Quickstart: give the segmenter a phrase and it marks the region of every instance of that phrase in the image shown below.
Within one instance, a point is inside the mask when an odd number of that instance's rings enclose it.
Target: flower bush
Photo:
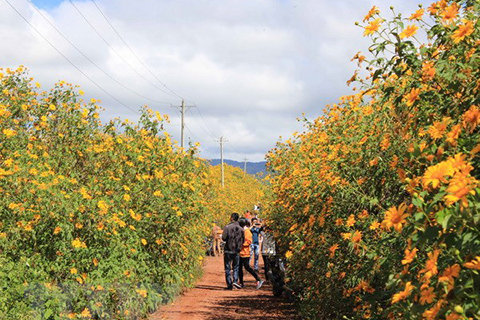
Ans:
[[[265,180],[258,176],[257,177],[249,174],[245,174],[240,168],[224,164],[225,185],[221,188],[221,165],[211,167],[209,175],[212,179],[212,185],[214,192],[211,198],[207,201],[209,210],[212,214],[213,218],[217,221],[219,225],[224,226],[230,222],[230,214],[235,211],[242,216],[246,210],[252,211],[255,204],[264,203],[267,201],[267,196],[269,193],[269,187]]]
[[[480,5],[478,1],[452,1],[440,0],[405,17],[391,9],[393,17],[388,21],[375,6],[360,24],[366,36],[372,37],[369,58],[359,53],[353,57],[361,67],[349,81],[358,83],[357,93],[342,97],[339,103],[328,106],[324,115],[311,122],[307,121],[305,131],[278,145],[267,155],[275,201],[269,209],[269,218],[273,223],[278,241],[289,258],[289,270],[300,301],[301,312],[307,319],[480,319],[480,180],[479,162],[480,144],[479,19]]]
[[[0,319],[138,319],[153,311],[158,304],[167,301],[183,287],[191,284],[198,274],[204,254],[204,239],[211,229],[204,222],[212,219],[205,202],[212,194],[208,163],[197,157],[194,146],[185,152],[174,146],[168,134],[161,129],[166,117],[144,108],[138,124],[117,120],[100,124],[97,101],[84,102],[80,99],[81,91],[62,81],[49,92],[38,92],[39,84],[34,85],[21,66],[16,70],[0,70]]]

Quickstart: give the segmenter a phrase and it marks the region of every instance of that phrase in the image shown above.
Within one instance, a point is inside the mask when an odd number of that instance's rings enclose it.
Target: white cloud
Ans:
[[[349,60],[358,51],[367,52],[369,40],[362,37],[362,30],[354,26],[375,3],[374,1],[268,0],[247,1],[239,0],[214,1],[210,0],[143,1],[139,2],[130,1],[96,0],[111,22],[139,56],[161,80],[176,92],[195,102],[203,116],[191,109],[187,116],[187,136],[195,136],[202,144],[202,156],[206,158],[218,158],[218,146],[213,136],[225,135],[229,139],[225,155],[238,161],[245,156],[253,161],[262,160],[264,153],[274,146],[280,135],[287,137],[302,126],[296,120],[304,111],[309,118],[320,115],[325,104],[337,101],[338,96],[350,92],[345,83],[356,67]],[[65,1],[53,9],[41,11],[65,36],[106,72],[137,93],[165,103],[151,103],[124,89],[98,70],[71,46],[25,0],[9,0],[43,35],[90,77],[119,100],[134,109],[146,104],[163,113],[171,113],[172,123],[165,127],[179,140],[179,116],[168,104],[178,105],[181,100],[161,92],[140,77],[116,55],[115,50],[149,81],[163,88],[134,57],[103,18],[90,0],[73,2],[113,47],[109,48],[88,25],[69,2]],[[134,120],[139,116],[117,103],[78,72],[25,23],[3,0],[0,4],[0,53],[3,67],[15,67],[22,63],[31,69],[31,74],[47,88],[60,78],[81,86],[88,96],[102,99],[105,110],[102,119],[106,120],[117,116]],[[391,0],[387,2],[396,6],[408,15],[416,9],[416,1]],[[382,11],[388,11],[387,5],[381,5]]]

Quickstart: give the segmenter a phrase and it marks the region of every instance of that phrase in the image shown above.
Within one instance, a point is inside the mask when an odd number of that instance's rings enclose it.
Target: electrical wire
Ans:
[[[132,54],[155,79],[163,86],[178,97],[192,103],[196,106],[195,102],[187,100],[182,97],[170,88],[155,75],[151,70],[138,56],[128,44],[118,31],[113,25],[98,5],[95,0],[91,0],[91,1],[106,21],[124,44]],[[202,120],[209,132],[209,133],[204,130],[207,134],[209,134],[213,137],[217,137],[210,128],[204,118],[198,107],[197,108],[197,112],[199,113]],[[200,128],[202,126],[199,124]]]
[[[219,136],[215,134],[210,128],[208,124],[205,120],[200,110],[201,109],[197,107],[196,109],[200,116],[203,122],[210,133],[210,134],[212,137],[216,137]]]
[[[86,17],[81,11],[73,2],[72,0],[69,0],[70,3],[82,17],[87,23],[95,32],[105,43],[115,54],[139,76],[151,85],[160,91],[171,96],[177,97],[176,95],[165,90],[159,87],[153,83],[145,77],[139,72],[127,61],[122,57],[114,47],[110,45],[110,44],[100,33]]]
[[[131,89],[106,72],[91,59],[73,43],[54,25],[49,20],[31,1],[32,0],[27,0],[32,7],[46,20],[49,25],[53,27],[70,45],[86,59],[91,63],[100,71],[116,83],[134,94],[146,100],[161,104],[169,104],[169,102],[164,102],[149,98]]]
[[[151,70],[137,55],[127,43],[117,30],[103,12],[94,0],[91,0],[100,13],[124,44],[132,54],[143,66],[160,84],[168,90],[179,98],[183,98],[170,88],[155,75]]]
[[[128,109],[135,113],[140,114],[139,112],[131,108],[112,95],[107,90],[102,87],[76,65],[66,56],[58,49],[36,28],[17,10],[16,7],[11,4],[9,0],[4,0],[24,21],[44,39],[50,46],[68,62],[78,71],[84,76],[91,82],[106,94],[123,106]]]

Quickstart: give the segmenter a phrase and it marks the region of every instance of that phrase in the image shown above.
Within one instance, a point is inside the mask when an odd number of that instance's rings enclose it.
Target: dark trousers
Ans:
[[[266,255],[262,255],[262,256],[264,263],[264,267],[265,277],[268,281],[269,280],[268,277],[269,265],[268,256]]]
[[[252,269],[249,262],[250,258],[251,257],[240,257],[239,277],[239,281],[242,286],[244,284],[243,277],[243,267],[257,280],[255,281],[260,281],[260,279],[256,272]]]
[[[226,281],[228,289],[233,287],[233,283],[238,281],[239,267],[239,254],[235,253],[224,253],[224,262]],[[233,269],[233,281],[232,283],[232,279],[231,272]]]

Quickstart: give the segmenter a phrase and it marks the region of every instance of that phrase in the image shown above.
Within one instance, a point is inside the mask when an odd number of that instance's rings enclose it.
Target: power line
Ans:
[[[171,96],[173,96],[177,97],[176,95],[164,90],[156,85],[146,78],[140,73],[127,61],[122,57],[114,47],[110,45],[110,44],[100,33],[85,16],[78,8],[73,2],[72,0],[69,0],[70,3],[82,17],[87,23],[95,32],[105,43],[123,62],[127,65],[139,76],[151,85],[156,88],[162,92]]]
[[[59,50],[39,31],[7,0],[5,0],[10,7],[33,29],[58,53],[67,61],[78,71],[96,86],[105,93],[117,102],[128,109],[138,114],[140,114],[139,112],[131,108],[119,100],[102,87],[91,78],[77,66],[67,57]]]
[[[161,85],[174,94],[178,97],[192,103],[196,106],[195,102],[186,100],[170,88],[155,75],[151,70],[138,56],[128,44],[104,13],[96,2],[95,0],[91,0],[97,9],[106,21],[124,44],[132,54],[143,66]],[[210,128],[204,118],[198,107],[197,110],[203,122],[208,129],[209,133],[205,131],[206,133],[211,135],[213,137],[217,137]],[[195,118],[194,117],[195,121],[197,121]],[[200,124],[199,125],[201,128]]]
[[[32,7],[52,26],[70,45],[86,59],[91,63],[99,70],[104,74],[115,82],[119,85],[138,96],[146,100],[161,104],[169,104],[168,102],[164,102],[149,98],[131,89],[116,79],[105,71],[92,60],[82,51],[65,36],[55,25],[51,23],[47,17],[30,1],[32,0],[27,0]]]
[[[193,133],[188,127],[186,124],[185,127],[187,130],[195,140],[195,142],[200,142],[200,141]]]
[[[210,132],[205,129],[204,126],[203,127],[192,112],[192,116],[196,123],[197,123],[198,127],[202,129],[206,134],[211,136],[211,137],[215,138],[217,137]]]
[[[197,110],[203,122],[207,128],[210,133],[212,137],[216,137],[215,133],[211,130],[209,126],[205,120],[201,112],[200,113],[200,108],[197,108]]]
[[[109,20],[94,0],[90,0],[94,3],[95,6],[110,26],[114,31],[129,50],[133,55],[143,66],[160,84],[168,90],[179,98],[183,98],[171,89],[154,74],[151,70],[137,55],[131,48],[117,30]]]

